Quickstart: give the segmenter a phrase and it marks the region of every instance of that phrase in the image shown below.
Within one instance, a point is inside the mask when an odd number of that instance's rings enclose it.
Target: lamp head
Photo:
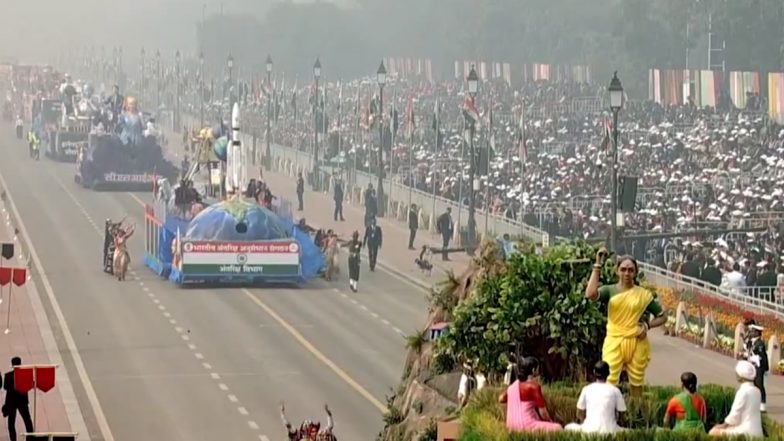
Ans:
[[[623,107],[624,101],[624,94],[622,84],[620,80],[617,75],[617,70],[613,76],[608,88],[611,109],[615,112],[619,111]]]
[[[313,67],[313,71],[315,79],[319,79],[321,75],[321,68],[322,68],[319,57],[317,58]]]
[[[479,80],[478,76],[475,69],[475,65],[472,65],[468,77],[467,77],[469,93],[473,95],[478,92]]]
[[[387,72],[383,61],[383,59],[377,71],[377,79],[378,83],[380,86],[384,86],[386,82],[386,76]]]

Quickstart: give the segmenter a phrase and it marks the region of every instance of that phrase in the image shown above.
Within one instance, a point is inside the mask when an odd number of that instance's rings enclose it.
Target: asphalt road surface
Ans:
[[[160,279],[142,265],[144,239],[142,202],[152,199],[149,193],[101,193],[83,189],[73,182],[75,165],[54,162],[44,156],[37,162],[27,157],[27,145],[13,137],[11,126],[0,126],[0,171],[41,262],[44,275],[34,268],[34,281],[42,286],[50,283],[92,387],[86,387],[84,377],[72,379],[93,440],[105,439],[98,426],[104,414],[114,440],[160,439],[175,440],[276,440],[285,436],[277,413],[280,400],[285,400],[289,419],[296,424],[305,418],[324,421],[323,404],[328,402],[334,413],[336,434],[343,441],[371,441],[381,428],[385,397],[400,380],[405,349],[403,336],[424,326],[426,307],[424,292],[407,282],[382,271],[371,273],[364,266],[359,294],[348,291],[346,278],[329,284],[320,280],[300,287],[274,287],[258,289],[182,289]],[[126,282],[119,282],[102,272],[103,221],[107,218],[116,220],[125,216],[137,223],[137,232],[130,242],[133,271]],[[75,358],[69,352],[62,330],[54,320],[53,306],[44,301],[69,373]],[[100,405],[97,411],[90,404],[88,389],[93,389]]]

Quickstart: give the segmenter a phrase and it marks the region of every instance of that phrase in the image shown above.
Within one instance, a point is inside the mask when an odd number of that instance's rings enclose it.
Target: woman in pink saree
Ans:
[[[500,403],[507,403],[506,414],[506,426],[511,431],[523,432],[546,431],[555,431],[562,430],[562,426],[552,421],[546,406],[541,387],[533,378],[538,375],[539,367],[538,359],[526,356],[518,366],[517,378],[499,398]]]

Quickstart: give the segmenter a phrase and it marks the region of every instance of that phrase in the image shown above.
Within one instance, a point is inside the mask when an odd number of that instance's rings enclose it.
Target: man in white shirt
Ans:
[[[709,432],[709,436],[736,435],[745,435],[749,437],[759,437],[764,436],[762,425],[762,418],[760,409],[761,403],[761,392],[753,383],[757,375],[754,365],[748,361],[742,360],[737,363],[735,370],[740,386],[736,392],[730,411],[722,424],[715,425]]]
[[[606,381],[610,371],[609,365],[603,361],[598,361],[594,367],[595,381],[582,389],[577,403],[578,415],[582,422],[581,424],[574,423],[566,425],[565,429],[588,433],[611,434],[623,430],[618,424],[619,416],[627,411],[624,399],[619,389]]]
[[[738,262],[735,262],[732,267],[732,271],[725,274],[724,279],[722,285],[723,288],[735,290],[741,290],[746,288],[745,276],[740,272],[740,266]]]
[[[469,363],[465,363],[463,366],[463,373],[461,376],[458,389],[458,401],[462,409],[467,403],[473,390],[479,390],[483,389],[486,383],[486,379],[484,375],[480,373],[474,373],[473,366]]]

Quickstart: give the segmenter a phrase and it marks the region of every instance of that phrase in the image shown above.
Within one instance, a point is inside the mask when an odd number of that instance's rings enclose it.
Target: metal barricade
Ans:
[[[754,310],[762,313],[771,314],[784,319],[784,305],[777,287],[758,287],[742,289],[726,289],[704,282],[700,280],[672,272],[647,263],[641,262],[638,267],[644,274],[646,279],[655,285],[688,294],[701,294],[728,301],[746,310]]]

